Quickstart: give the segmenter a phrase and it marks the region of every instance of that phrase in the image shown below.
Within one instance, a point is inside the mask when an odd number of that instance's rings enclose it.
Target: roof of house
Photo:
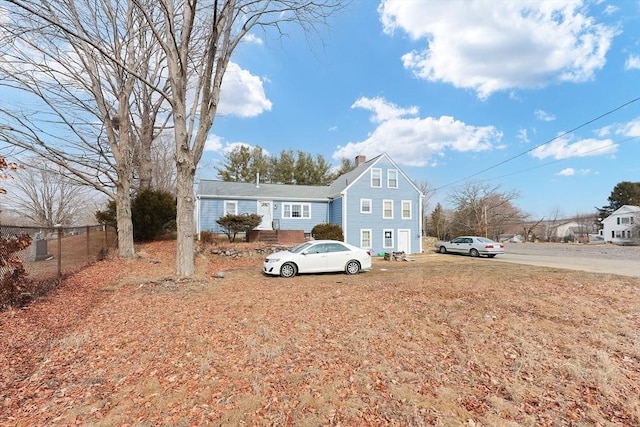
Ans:
[[[379,155],[358,165],[356,168],[342,175],[335,180],[330,184],[330,195],[334,196],[337,195],[355,181],[379,159],[384,155]]]
[[[325,186],[281,184],[247,183],[213,180],[201,180],[198,186],[197,193],[200,197],[219,198],[273,199],[312,200],[326,200],[336,197],[353,183],[372,166],[385,156],[391,163],[395,164],[386,154],[382,154],[358,165],[352,170],[340,176],[329,185]],[[414,187],[416,186],[409,180]]]
[[[198,185],[197,194],[202,197],[218,197],[242,199],[242,198],[253,199],[271,199],[275,198],[282,199],[305,200],[327,200],[329,195],[329,186],[290,185],[284,184],[269,184],[261,183],[258,185],[251,183],[234,182],[214,180],[201,180]]]

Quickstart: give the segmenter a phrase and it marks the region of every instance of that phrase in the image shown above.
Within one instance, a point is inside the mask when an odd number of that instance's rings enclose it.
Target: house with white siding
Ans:
[[[627,205],[623,205],[602,221],[603,228],[600,230],[600,234],[606,242],[618,244],[628,244],[640,242],[640,206]]]
[[[197,232],[208,231],[219,233],[224,232],[215,221],[226,214],[256,213],[262,216],[262,222],[257,230],[301,230],[308,238],[314,225],[327,223],[341,225],[345,242],[362,248],[371,249],[372,253],[393,252],[422,253],[422,217],[423,193],[386,153],[367,161],[364,156],[357,156],[355,169],[339,177],[328,186],[304,186],[300,185],[228,182],[213,180],[201,180],[196,190],[196,216]]]

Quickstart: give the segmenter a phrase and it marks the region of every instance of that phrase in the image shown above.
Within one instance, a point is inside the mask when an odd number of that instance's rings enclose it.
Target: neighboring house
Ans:
[[[617,244],[622,244],[636,242],[640,241],[640,206],[623,205],[602,221],[603,228],[600,230],[600,234],[606,242],[611,242]]]
[[[196,193],[197,234],[202,231],[223,232],[216,220],[227,214],[257,213],[263,217],[259,230],[301,230],[308,236],[316,224],[327,223],[341,225],[345,242],[370,250],[374,253],[393,252],[418,253],[422,251],[422,207],[423,195],[417,187],[393,161],[386,153],[367,161],[364,156],[356,157],[356,168],[338,178],[328,186],[310,186],[275,184],[229,182],[209,180],[201,180]]]
[[[591,221],[580,220],[582,221],[571,221],[563,223],[551,228],[551,235],[549,236],[552,240],[562,242],[585,242],[589,241],[589,235],[597,230],[596,224]]]

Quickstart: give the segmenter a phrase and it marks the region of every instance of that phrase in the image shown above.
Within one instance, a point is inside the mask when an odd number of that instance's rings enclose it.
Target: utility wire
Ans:
[[[588,125],[601,119],[629,105],[640,100],[639,96],[592,119],[558,135],[525,151],[486,168],[475,173],[440,187],[434,189],[434,191],[449,187],[460,182],[465,181],[471,178],[493,169],[504,164],[522,156],[544,145],[554,141]]]
[[[521,173],[527,172],[531,170],[540,168],[544,167],[570,159],[579,157],[583,157],[585,154],[597,151],[608,149],[608,148],[624,144],[633,140],[640,140],[640,137],[634,136],[618,142],[613,142],[604,146],[599,147],[571,156],[549,162],[539,165],[534,166],[524,169],[520,170],[510,173],[486,179],[481,181],[488,181],[493,180],[500,179]]]

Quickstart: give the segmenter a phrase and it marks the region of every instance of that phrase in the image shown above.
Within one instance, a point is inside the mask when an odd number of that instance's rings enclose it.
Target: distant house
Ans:
[[[617,244],[626,244],[640,241],[640,206],[627,205],[623,205],[602,221],[603,228],[599,231],[605,241]]]
[[[208,231],[219,233],[223,231],[215,221],[226,214],[258,213],[263,218],[258,230],[301,230],[308,238],[314,225],[326,223],[341,225],[345,242],[370,250],[374,253],[402,251],[408,254],[422,252],[422,208],[423,194],[386,153],[367,161],[364,156],[357,156],[355,169],[339,177],[328,186],[311,186],[276,184],[227,182],[212,180],[201,180],[196,191],[196,204],[197,232]]]

